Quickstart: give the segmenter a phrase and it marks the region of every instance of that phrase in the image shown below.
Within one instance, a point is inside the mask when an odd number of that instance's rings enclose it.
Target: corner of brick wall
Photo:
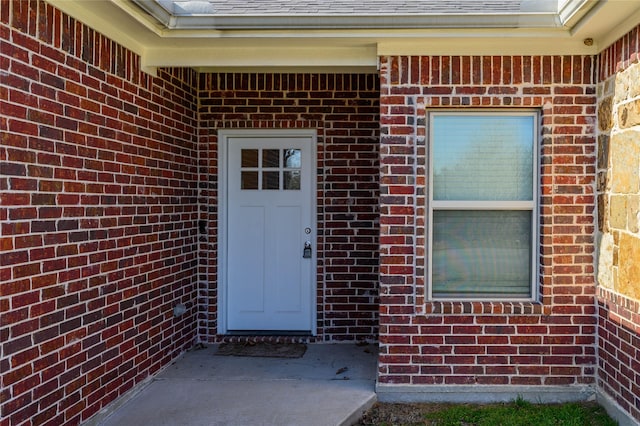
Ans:
[[[596,103],[593,58],[589,56],[402,56],[381,58],[381,224],[380,249],[381,295],[379,384],[443,385],[464,384],[527,385],[593,385],[597,366],[594,261],[596,145],[595,141]],[[539,300],[533,303],[437,303],[426,300],[425,292],[426,194],[426,124],[429,111],[441,108],[467,109],[472,108],[533,108],[541,113],[540,139],[539,232]]]
[[[0,5],[0,123],[2,143],[0,150],[1,289],[0,306],[1,377],[0,406],[1,423],[78,425],[168,363],[193,343],[196,336],[195,322],[197,250],[197,147],[195,143],[194,71],[161,69],[158,78],[140,72],[139,57],[42,1],[10,1]],[[188,313],[176,320],[171,314],[174,303],[186,303]]]
[[[597,258],[598,270],[599,357],[598,386],[637,421],[640,422],[640,361],[640,171],[640,26],[636,28],[601,53],[598,58],[599,75],[598,90],[598,246]]]

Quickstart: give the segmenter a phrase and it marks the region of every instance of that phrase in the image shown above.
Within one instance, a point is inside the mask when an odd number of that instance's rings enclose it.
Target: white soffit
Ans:
[[[184,66],[204,70],[297,70],[302,69],[346,71],[375,71],[379,55],[406,55],[439,54],[453,55],[528,54],[595,54],[640,23],[640,0],[476,0],[477,4],[499,4],[489,13],[464,13],[456,9],[456,4],[473,0],[436,0],[453,5],[452,9],[439,13],[406,14],[396,13],[381,14],[343,13],[274,13],[263,15],[248,9],[239,14],[210,14],[215,1],[153,0],[48,0],[51,4],[139,54],[144,69],[151,72],[157,67]],[[250,5],[259,5],[290,4],[283,0],[254,0]],[[368,5],[393,4],[383,0],[369,0]],[[318,4],[344,1],[348,3],[352,0],[320,0]],[[237,0],[226,0],[219,3],[250,4]],[[510,10],[498,11],[501,2],[508,6]],[[518,12],[510,5],[518,3]],[[588,38],[593,39],[593,43],[583,41]]]

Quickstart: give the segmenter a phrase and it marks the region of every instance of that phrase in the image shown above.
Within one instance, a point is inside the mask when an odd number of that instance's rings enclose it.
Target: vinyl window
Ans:
[[[536,112],[527,111],[511,112],[449,112],[433,112],[429,116],[429,177],[428,221],[429,227],[427,280],[429,288],[429,297],[434,300],[531,300],[534,296],[537,215],[537,137],[538,117]]]

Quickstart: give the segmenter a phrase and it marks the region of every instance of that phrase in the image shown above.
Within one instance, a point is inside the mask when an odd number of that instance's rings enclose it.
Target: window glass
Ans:
[[[284,162],[283,167],[288,168],[301,168],[301,151],[298,149],[288,149],[284,151],[283,162]]]
[[[241,167],[258,167],[258,149],[241,149]]]
[[[440,210],[433,213],[433,263],[432,293],[436,297],[456,297],[505,295],[523,297],[528,297],[530,290],[532,247],[531,236],[531,214],[527,211],[460,211]]]
[[[263,153],[262,160],[262,167],[267,168],[275,168],[279,167],[280,162],[279,157],[280,150],[276,149],[265,149],[261,152]]]
[[[254,190],[258,189],[258,171],[241,171],[241,189],[246,190]]]
[[[284,174],[283,184],[285,190],[300,190],[300,171],[285,171]]]
[[[433,136],[435,143],[433,147],[433,200],[533,200],[533,134],[532,130],[533,116],[482,116],[438,115],[433,118]]]
[[[246,190],[301,190],[301,150],[296,148],[284,149],[260,148],[262,149],[241,149],[241,189]]]
[[[262,176],[262,189],[271,190],[276,190],[280,189],[279,178],[279,171],[263,171]]]

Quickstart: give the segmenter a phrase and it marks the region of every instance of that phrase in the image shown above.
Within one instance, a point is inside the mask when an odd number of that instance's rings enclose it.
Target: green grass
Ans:
[[[616,426],[617,422],[613,421],[602,407],[595,404],[585,404],[571,403],[538,405],[519,399],[511,403],[480,406],[476,405],[454,405],[436,412],[424,414],[427,425],[448,426],[582,426]]]

